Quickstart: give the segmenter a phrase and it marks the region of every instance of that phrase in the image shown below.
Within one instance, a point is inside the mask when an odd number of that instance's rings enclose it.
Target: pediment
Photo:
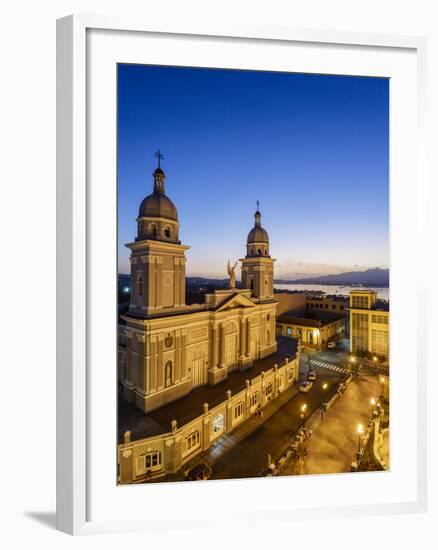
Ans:
[[[253,308],[256,306],[250,299],[245,296],[241,294],[236,294],[227,298],[220,304],[216,307],[216,311],[221,311],[230,309],[246,307]]]

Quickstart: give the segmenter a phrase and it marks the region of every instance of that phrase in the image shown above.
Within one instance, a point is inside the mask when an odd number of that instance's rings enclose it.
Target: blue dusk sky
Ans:
[[[192,247],[187,253],[187,275],[226,278],[226,261],[244,257],[247,234],[254,224],[254,213],[259,199],[263,226],[269,233],[272,257],[276,258],[275,278],[290,278],[388,266],[389,194],[389,80],[379,78],[127,65],[118,65],[118,135],[119,273],[129,273],[129,251],[123,244],[134,241],[139,204],[153,189],[152,173],[156,166],[155,152],[159,148],[164,155],[162,166],[166,174],[166,193],[178,208],[181,242]]]

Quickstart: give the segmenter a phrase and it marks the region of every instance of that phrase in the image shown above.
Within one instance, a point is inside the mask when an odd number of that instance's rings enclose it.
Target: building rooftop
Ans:
[[[277,322],[318,328],[326,326],[341,319],[345,318],[344,314],[321,310],[315,311],[302,310],[302,311],[293,310],[284,313],[277,318]]]
[[[226,400],[226,391],[230,389],[233,395],[244,388],[246,380],[251,380],[259,376],[262,371],[269,371],[275,364],[282,365],[286,357],[290,360],[296,357],[297,346],[298,340],[279,336],[277,338],[278,348],[276,353],[256,361],[250,369],[243,371],[235,371],[229,374],[227,379],[214,386],[204,386],[196,389],[186,396],[146,414],[132,405],[129,404],[120,397],[118,404],[118,441],[122,444],[124,432],[128,430],[131,431],[131,440],[136,440],[169,432],[172,420],[177,420],[178,426],[182,426],[203,413],[203,404],[208,403],[211,408]]]

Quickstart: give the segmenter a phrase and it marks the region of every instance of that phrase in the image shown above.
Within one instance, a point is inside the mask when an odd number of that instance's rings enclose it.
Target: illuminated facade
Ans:
[[[119,380],[125,400],[147,413],[188,394],[197,387],[216,384],[224,380],[233,371],[250,369],[255,360],[263,358],[276,352],[275,324],[277,303],[273,293],[273,260],[270,255],[268,233],[261,227],[261,213],[256,211],[254,228],[249,232],[246,245],[247,254],[242,260],[242,278],[244,289],[236,289],[234,270],[229,266],[230,288],[206,295],[204,304],[185,305],[185,252],[189,247],[179,241],[179,222],[176,208],[165,192],[165,174],[159,166],[155,171],[153,193],[142,201],[137,220],[137,238],[126,246],[131,249],[131,301],[129,310],[123,318],[125,324],[120,327],[118,352]]]
[[[380,356],[389,357],[389,306],[385,303],[380,303],[377,299],[377,292],[370,290],[355,289],[350,291],[350,351],[353,353],[364,353],[368,352]]]
[[[189,248],[179,241],[179,223],[176,208],[165,194],[164,173],[159,166],[154,173],[154,192],[142,201],[137,222],[137,239],[126,245],[131,251],[131,300],[128,312],[122,316],[118,339],[118,381],[122,400],[118,410],[129,408],[128,419],[140,413],[141,419],[124,424],[118,447],[118,480],[121,484],[142,482],[178,472],[195,457],[208,449],[216,440],[230,432],[297,382],[299,374],[300,348],[287,342],[288,355],[277,352],[276,327],[277,302],[273,293],[273,260],[270,255],[268,233],[261,227],[261,215],[257,207],[254,226],[248,233],[245,258],[241,259],[243,289],[236,289],[234,267],[228,266],[230,288],[207,294],[203,304],[185,305],[185,251]],[[221,392],[212,387],[225,380],[228,386]],[[217,395],[209,404],[209,390]],[[182,408],[190,413],[188,417],[181,413]],[[201,386],[202,402],[198,399]]]

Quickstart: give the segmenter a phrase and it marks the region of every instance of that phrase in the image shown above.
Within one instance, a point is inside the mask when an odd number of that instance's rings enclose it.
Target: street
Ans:
[[[213,471],[211,479],[220,479],[254,477],[267,466],[268,453],[275,460],[279,458],[284,448],[302,423],[301,415],[301,408],[303,404],[307,404],[306,413],[306,418],[335,392],[338,385],[345,377],[344,373],[314,365],[314,369],[318,376],[310,392],[296,394],[265,421],[260,421],[253,431],[243,439],[239,441],[236,432],[243,428],[238,428],[225,438],[229,437],[236,438],[236,443],[230,450],[222,442],[221,445],[225,447],[223,452],[217,452],[217,446],[213,447],[197,459],[210,463]],[[267,406],[275,406],[275,402]]]

